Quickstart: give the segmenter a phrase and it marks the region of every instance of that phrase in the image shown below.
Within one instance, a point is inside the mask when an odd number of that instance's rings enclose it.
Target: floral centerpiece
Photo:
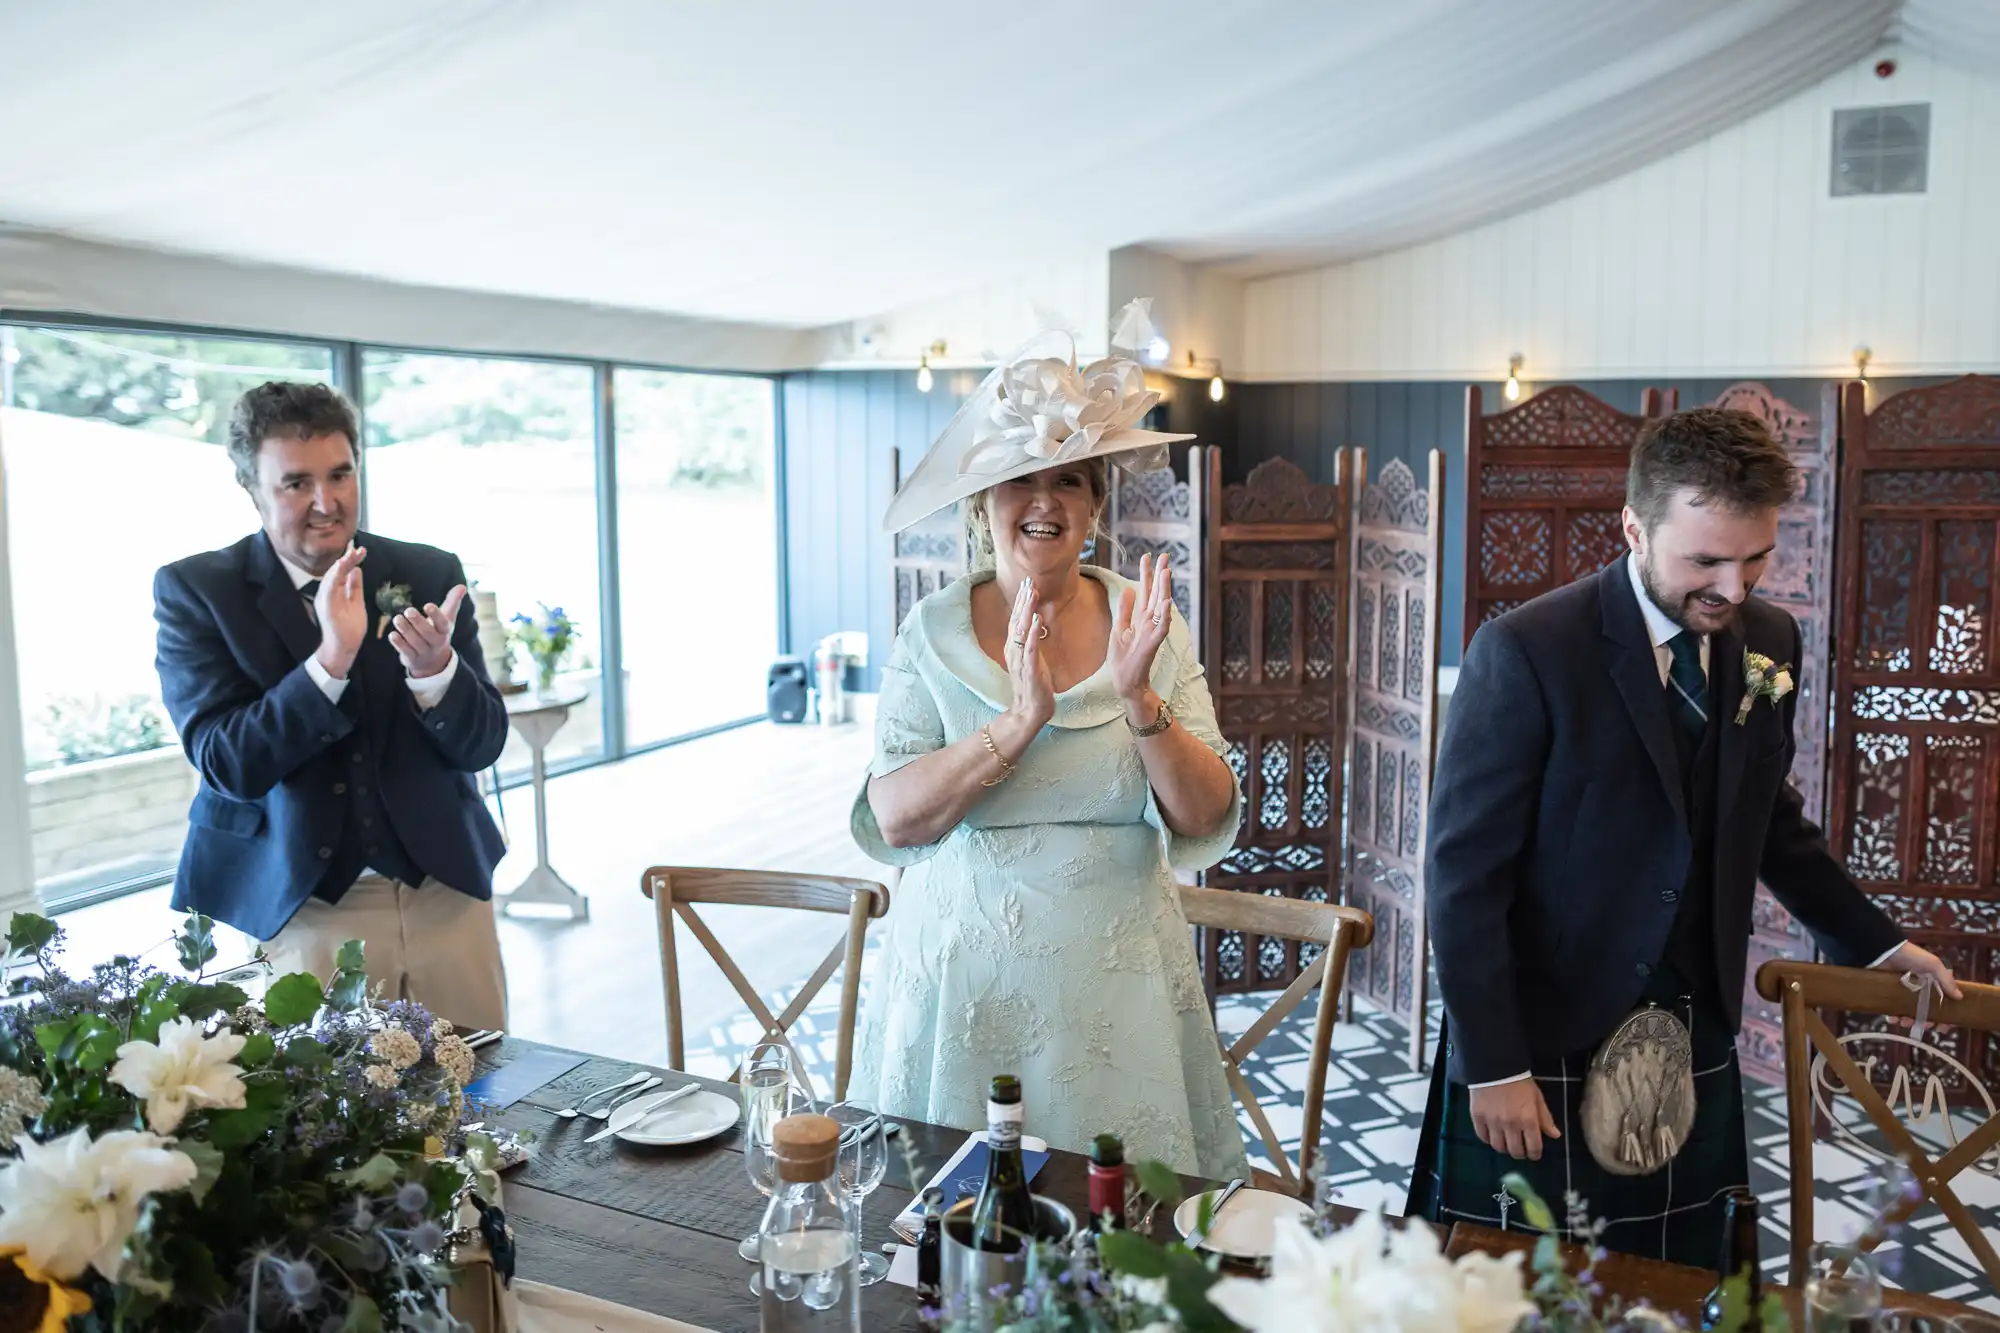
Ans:
[[[1581,1200],[1569,1199],[1573,1233],[1582,1237],[1585,1262],[1574,1272],[1567,1267],[1550,1208],[1516,1175],[1505,1182],[1541,1236],[1528,1266],[1522,1253],[1445,1255],[1438,1231],[1424,1224],[1394,1225],[1378,1209],[1342,1226],[1324,1208],[1314,1221],[1279,1225],[1267,1272],[1224,1272],[1220,1257],[1177,1242],[1162,1245],[1131,1229],[1081,1235],[1068,1244],[1037,1244],[1029,1255],[1019,1289],[995,1291],[987,1311],[979,1314],[956,1305],[930,1312],[945,1333],[992,1327],[1003,1333],[1511,1333],[1671,1333],[1677,1322],[1653,1308],[1605,1295],[1592,1270],[1603,1256]],[[1136,1170],[1141,1195],[1171,1210],[1180,1200],[1179,1179],[1163,1164],[1148,1162]],[[1750,1324],[1747,1277],[1725,1285],[1724,1333],[1738,1333]],[[1782,1303],[1769,1296],[1760,1312],[1764,1333],[1783,1333],[1790,1326]],[[1204,1199],[1196,1230],[1205,1230],[1211,1219]],[[1143,1199],[1127,1215],[1152,1212]]]
[[[509,644],[523,651],[534,665],[537,694],[546,695],[552,690],[554,678],[577,639],[576,626],[561,607],[551,608],[539,604],[539,616],[516,614],[511,618],[508,634]]]
[[[15,980],[0,1019],[0,1333],[81,1333],[117,1329],[231,1333],[291,1327],[338,1333],[449,1329],[448,1272],[437,1261],[466,1171],[440,1154],[456,1133],[474,1053],[450,1027],[410,1002],[371,1007],[360,944],[347,943],[329,985],[304,972],[276,978],[261,1002],[204,972],[216,955],[209,919],[195,914],[174,940],[183,974],[168,974],[122,956],[73,979],[53,963],[60,931],[41,916],[14,915],[4,961],[32,972]]]

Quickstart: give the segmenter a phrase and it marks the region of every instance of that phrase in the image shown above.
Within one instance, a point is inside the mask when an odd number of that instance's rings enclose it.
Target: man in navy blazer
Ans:
[[[491,877],[503,843],[471,776],[495,762],[508,736],[507,712],[485,668],[459,559],[439,549],[358,533],[357,419],[349,403],[326,385],[267,383],[243,395],[232,415],[227,449],[262,521],[262,529],[229,547],[176,561],[156,574],[157,666],[166,705],[200,781],[175,881],[174,907],[201,911],[259,940],[278,969],[330,975],[341,943],[361,939],[371,979],[392,998],[413,998],[462,1027],[504,1028],[507,995],[491,901]]]
[[[1446,1017],[1408,1210],[1435,1220],[1518,1224],[1500,1179],[1517,1170],[1552,1204],[1579,1193],[1608,1248],[1712,1267],[1720,1250],[1723,1196],[1749,1179],[1736,1049],[1755,887],[1760,877],[1835,963],[1909,971],[1959,993],[1938,958],[1909,942],[1831,855],[1791,783],[1801,633],[1788,613],[1751,595],[1775,548],[1779,510],[1798,480],[1783,448],[1751,414],[1701,408],[1648,422],[1633,449],[1624,525],[1630,551],[1606,569],[1481,626],[1467,650],[1437,762],[1427,848],[1426,908]],[[1593,1058],[1631,1014],[1652,1005],[1686,1025],[1696,1109],[1686,1136],[1619,1142],[1610,1167],[1587,1145],[1584,1089]]]

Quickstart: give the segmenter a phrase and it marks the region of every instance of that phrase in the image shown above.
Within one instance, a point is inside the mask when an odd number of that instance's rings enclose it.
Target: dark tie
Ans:
[[[317,593],[321,585],[321,581],[317,579],[308,581],[299,587],[300,595],[309,602],[315,601]]]
[[[1700,636],[1684,630],[1668,642],[1672,659],[1666,688],[1671,715],[1690,749],[1698,749],[1707,730],[1709,700],[1707,679],[1701,665]]]

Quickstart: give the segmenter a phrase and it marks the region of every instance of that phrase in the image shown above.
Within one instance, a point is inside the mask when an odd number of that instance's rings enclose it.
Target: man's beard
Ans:
[[[1739,609],[1731,607],[1722,626],[1712,629],[1689,624],[1686,613],[1687,600],[1685,596],[1671,601],[1661,592],[1650,555],[1638,561],[1638,569],[1642,588],[1655,607],[1682,629],[1694,634],[1707,634],[1734,624]]]

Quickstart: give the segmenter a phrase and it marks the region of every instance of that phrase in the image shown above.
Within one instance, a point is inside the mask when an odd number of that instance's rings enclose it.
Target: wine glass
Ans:
[[[829,1108],[826,1114],[841,1126],[836,1169],[838,1184],[854,1203],[854,1239],[859,1255],[858,1273],[861,1286],[875,1285],[886,1277],[890,1266],[884,1257],[864,1247],[862,1210],[865,1200],[882,1182],[886,1173],[887,1149],[884,1118],[877,1110],[862,1102],[851,1099]]]
[[[1846,1245],[1821,1243],[1811,1246],[1804,1296],[1806,1333],[1848,1333],[1852,1328],[1869,1326],[1882,1309],[1881,1285],[1873,1259]]]

